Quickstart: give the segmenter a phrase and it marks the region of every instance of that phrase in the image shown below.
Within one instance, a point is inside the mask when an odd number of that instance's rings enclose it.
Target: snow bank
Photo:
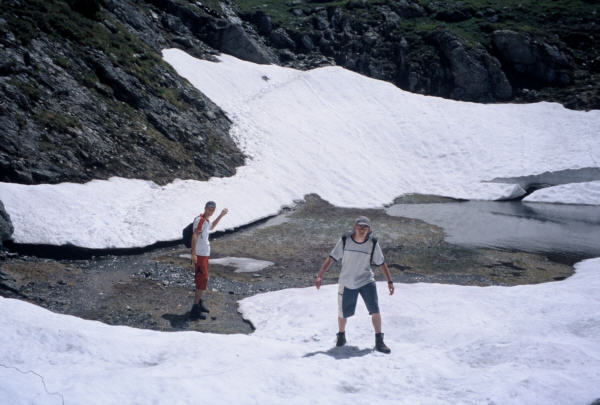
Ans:
[[[347,329],[348,347],[335,348],[337,286],[286,290],[258,295],[241,301],[241,309],[258,329],[253,335],[219,335],[191,332],[166,333],[110,326],[69,316],[55,314],[22,301],[0,298],[0,399],[9,404],[74,404],[185,404],[199,401],[212,404],[331,404],[340,402],[398,404],[589,404],[600,395],[600,297],[600,258],[576,264],[576,274],[565,281],[512,287],[473,287],[433,284],[398,284],[395,296],[385,295],[385,284],[379,284],[385,338],[393,353],[385,355],[372,351],[374,340],[368,316],[361,301],[356,316],[349,320]]]
[[[523,190],[517,185],[484,182],[498,177],[515,177],[553,171],[597,166],[600,150],[597,130],[600,125],[600,111],[585,112],[568,110],[557,104],[543,103],[526,105],[466,103],[407,93],[388,83],[368,78],[338,67],[327,67],[305,72],[275,66],[257,65],[222,54],[220,63],[198,60],[179,50],[164,50],[164,59],[195,86],[222,107],[233,121],[232,135],[251,159],[232,178],[205,181],[176,181],[164,187],[138,180],[113,179],[80,185],[72,184],[29,186],[0,183],[0,197],[15,226],[14,240],[23,243],[70,244],[93,248],[146,246],[157,241],[178,239],[182,228],[200,211],[205,201],[211,199],[231,211],[220,224],[222,228],[231,228],[278,213],[280,208],[309,193],[316,193],[336,206],[379,207],[406,193],[434,194],[459,198],[492,200],[523,195]]]
[[[538,190],[523,199],[524,201],[537,202],[575,204],[600,205],[600,181],[595,181],[591,182],[575,183],[551,187]]]

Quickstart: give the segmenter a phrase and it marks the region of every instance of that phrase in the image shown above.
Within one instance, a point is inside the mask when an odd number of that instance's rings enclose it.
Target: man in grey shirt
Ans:
[[[322,277],[334,261],[342,260],[342,267],[338,282],[339,287],[338,300],[338,329],[336,346],[342,346],[346,343],[345,330],[347,319],[354,314],[359,293],[360,294],[371,316],[375,334],[376,350],[385,353],[392,352],[384,343],[381,328],[381,317],[378,304],[378,300],[374,275],[371,269],[371,264],[380,266],[388,282],[389,295],[394,294],[394,287],[389,269],[385,262],[381,248],[377,240],[371,237],[371,228],[370,219],[360,215],[355,221],[352,233],[344,236],[338,240],[336,245],[322,265],[315,279],[315,285],[318,290],[322,282]]]

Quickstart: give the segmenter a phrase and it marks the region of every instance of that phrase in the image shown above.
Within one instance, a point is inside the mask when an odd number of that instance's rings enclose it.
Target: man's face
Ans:
[[[360,235],[358,236],[365,237],[370,231],[370,227],[367,225],[354,225],[354,230],[355,234]]]
[[[209,217],[215,212],[216,208],[217,207],[208,206],[210,207],[205,207],[204,217]]]

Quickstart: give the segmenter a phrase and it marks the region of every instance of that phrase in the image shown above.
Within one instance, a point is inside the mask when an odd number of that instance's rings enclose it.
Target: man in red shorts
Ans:
[[[216,210],[216,203],[213,201],[208,201],[205,205],[204,213],[195,218],[193,226],[193,232],[191,244],[191,258],[194,265],[195,273],[195,293],[194,302],[190,314],[190,320],[207,319],[203,312],[209,313],[209,310],[203,305],[202,296],[207,287],[208,277],[208,261],[210,254],[209,231],[213,230],[224,215],[228,214],[228,209],[223,209],[218,217],[211,223],[209,219]]]

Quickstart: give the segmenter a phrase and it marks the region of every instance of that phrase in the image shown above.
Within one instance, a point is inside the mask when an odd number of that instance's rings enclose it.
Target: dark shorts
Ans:
[[[197,256],[197,262],[195,265],[195,286],[197,290],[206,290],[208,279],[209,278],[208,271],[208,262],[209,256]]]
[[[340,286],[339,291],[338,300],[339,316],[343,318],[347,318],[354,315],[358,296],[360,294],[368,310],[371,315],[379,312],[377,291],[375,281],[357,289],[352,289]]]

